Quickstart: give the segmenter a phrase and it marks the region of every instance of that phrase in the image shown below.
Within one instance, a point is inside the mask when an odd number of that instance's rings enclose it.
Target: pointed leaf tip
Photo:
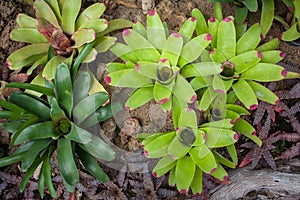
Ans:
[[[237,142],[239,138],[239,135],[236,133],[234,134],[234,138]]]
[[[262,55],[261,52],[258,51],[257,54],[258,58],[261,59],[262,59]]]
[[[111,77],[110,76],[106,76],[105,79],[106,84],[109,85],[110,85],[111,81]]]
[[[149,10],[148,14],[150,15],[148,16],[154,16],[155,14],[155,10]]]
[[[210,17],[209,22],[215,22],[216,21],[214,17]]]
[[[128,106],[125,106],[125,109],[129,111],[132,109]]]
[[[125,37],[129,35],[130,34],[130,30],[128,29],[124,29],[122,35],[123,33],[123,37]]]
[[[158,173],[154,172],[152,173],[153,177],[157,178],[157,174]]]
[[[211,34],[207,34],[205,38],[207,41],[212,41],[212,39],[213,39]]]
[[[256,135],[256,131],[254,131],[250,134],[254,136]]]
[[[216,167],[214,168],[210,171],[210,174],[213,174],[215,171],[216,173],[217,167]]]
[[[179,193],[182,194],[186,194],[187,192],[187,190],[183,189],[184,190],[180,190]]]
[[[283,77],[286,77],[287,76],[287,72],[284,68],[284,71],[283,69],[281,73]]]
[[[175,37],[180,38],[182,36],[178,33],[177,32],[170,34]]]
[[[191,17],[191,21],[194,22],[196,21],[196,18],[195,17]]]
[[[163,58],[158,61],[163,63],[169,61],[167,60],[169,59]]]
[[[157,103],[160,105],[169,101],[169,98],[165,98],[161,100]]]
[[[254,110],[259,106],[256,104],[252,105],[251,105],[249,109],[252,110]]]
[[[215,92],[222,94],[226,93],[224,91],[220,89],[216,89]]]
[[[197,95],[196,94],[192,96],[190,101],[192,102],[190,103],[194,103],[197,99]]]
[[[139,64],[137,62],[135,65],[135,70],[138,71],[139,69]]]
[[[229,177],[227,175],[223,177],[223,182],[226,184],[230,183],[229,182]]]
[[[280,53],[280,57],[283,58],[285,58],[285,53],[281,51]]]
[[[144,152],[145,153],[143,153],[146,158],[148,158],[148,153],[145,149]]]
[[[228,17],[227,17],[223,19],[223,21],[228,22],[230,22],[232,20]]]
[[[214,54],[215,50],[213,49],[215,48],[211,49],[210,54]]]

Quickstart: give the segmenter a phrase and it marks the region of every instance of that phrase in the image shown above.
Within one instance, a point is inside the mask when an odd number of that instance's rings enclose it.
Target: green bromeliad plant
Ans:
[[[81,63],[93,61],[98,53],[104,52],[115,43],[116,38],[105,36],[109,32],[131,26],[131,22],[121,19],[116,19],[109,22],[107,20],[100,18],[105,10],[104,4],[96,3],[90,6],[80,13],[81,5],[81,0],[70,1],[56,0],[36,0],[34,6],[36,13],[36,19],[24,14],[19,14],[16,20],[19,27],[11,32],[11,39],[17,41],[30,44],[16,51],[8,57],[7,64],[11,70],[19,70],[25,67],[29,67],[26,74],[30,74],[37,66],[45,64],[43,72],[33,80],[33,84],[45,85],[45,79],[50,80],[54,78],[56,67],[59,63],[63,62],[74,66],[72,70],[72,78],[76,78],[76,73]],[[95,80],[94,85],[101,87]]]
[[[121,107],[117,104],[111,105],[102,106],[108,99],[108,95],[102,91],[88,95],[92,86],[93,76],[89,71],[80,71],[73,84],[69,68],[67,64],[58,64],[53,82],[47,81],[46,87],[36,85],[27,83],[10,83],[5,86],[32,90],[46,95],[47,100],[24,92],[17,92],[13,93],[9,96],[8,101],[0,100],[0,105],[2,109],[0,112],[0,119],[5,119],[2,125],[3,128],[12,133],[10,147],[18,145],[16,150],[11,156],[0,158],[0,167],[12,164],[21,161],[21,168],[25,173],[22,181],[20,185],[20,190],[23,191],[32,174],[41,166],[39,173],[38,186],[39,191],[42,197],[44,196],[44,185],[46,185],[47,189],[53,198],[57,197],[52,181],[50,161],[54,153],[56,155],[60,173],[66,187],[66,191],[73,192],[75,188],[75,184],[79,182],[79,175],[76,162],[79,159],[87,171],[96,178],[102,181],[109,181],[108,177],[97,163],[95,158],[110,161],[115,158],[115,152],[110,146],[99,137],[91,133],[85,129],[111,117],[114,111],[116,112]]]

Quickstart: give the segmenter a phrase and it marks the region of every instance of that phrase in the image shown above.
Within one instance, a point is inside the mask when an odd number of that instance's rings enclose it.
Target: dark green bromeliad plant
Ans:
[[[57,68],[55,77],[53,82],[47,81],[46,87],[25,83],[9,83],[6,87],[14,87],[32,90],[43,94],[47,96],[47,100],[29,94],[24,92],[17,92],[13,93],[9,96],[8,101],[0,100],[0,106],[4,109],[0,111],[0,118],[7,120],[2,123],[2,127],[12,133],[10,147],[18,145],[17,150],[11,155],[0,159],[0,167],[12,164],[21,161],[21,168],[25,173],[19,189],[23,191],[29,179],[40,164],[41,166],[39,173],[38,186],[41,196],[44,197],[44,184],[46,184],[48,190],[53,198],[56,198],[56,192],[53,186],[52,182],[50,160],[53,154],[56,154],[58,166],[66,188],[68,192],[73,192],[75,188],[75,184],[79,182],[79,176],[76,161],[79,159],[87,171],[92,175],[102,181],[109,181],[108,177],[97,163],[95,158],[110,161],[114,159],[115,153],[113,149],[99,137],[87,131],[86,128],[90,127],[101,121],[108,119],[113,115],[113,110],[116,111],[121,107],[114,103],[114,109],[112,109],[112,104],[104,106],[108,99],[108,95],[103,92],[89,93],[93,81],[92,74],[88,71],[80,71],[76,80],[72,84],[69,68],[66,64],[60,64]]]
[[[145,156],[151,158],[161,158],[153,170],[153,174],[158,177],[170,171],[169,184],[175,185],[180,192],[185,193],[191,188],[193,193],[202,193],[202,173],[208,173],[222,181],[228,182],[228,175],[222,165],[233,168],[237,166],[237,156],[234,144],[238,139],[238,132],[260,145],[262,144],[260,140],[255,134],[255,129],[246,121],[239,117],[250,113],[241,106],[235,104],[238,99],[249,110],[257,109],[258,99],[273,104],[278,103],[278,97],[258,82],[278,81],[288,77],[299,77],[298,74],[290,73],[276,63],[283,59],[284,53],[275,49],[279,43],[278,38],[259,46],[261,39],[261,26],[257,24],[253,25],[237,40],[234,20],[231,16],[220,20],[211,17],[207,22],[200,11],[196,9],[192,12],[192,17],[186,21],[178,32],[170,33],[155,11],[150,11],[147,17],[147,26],[145,27],[140,23],[133,24],[133,29],[127,29],[123,31],[123,39],[125,43],[117,43],[111,48],[112,52],[122,59],[124,63],[113,62],[107,65],[107,71],[106,82],[113,86],[135,88],[125,106],[130,110],[141,106],[153,99],[166,111],[171,110],[175,131],[164,133],[151,134],[143,133],[139,135],[143,145]],[[218,148],[226,147],[231,160],[226,158],[218,152]],[[215,11],[216,16],[222,16],[222,14]],[[193,36],[195,31],[198,36]]]

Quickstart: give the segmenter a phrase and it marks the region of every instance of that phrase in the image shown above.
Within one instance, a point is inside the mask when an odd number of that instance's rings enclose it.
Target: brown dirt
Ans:
[[[192,9],[197,7],[208,16],[213,15],[213,9],[212,5],[206,1],[198,0],[182,0],[178,1],[162,0],[88,0],[84,0],[83,8],[95,2],[103,2],[107,7],[105,14],[105,18],[109,19],[122,18],[134,21],[140,21],[145,23],[147,9],[151,8],[155,8],[160,15],[162,20],[166,21],[170,29],[174,30],[178,30],[180,26],[191,14]],[[165,131],[169,131],[173,128],[169,113],[165,115],[156,114],[160,112],[153,102],[129,113],[129,117],[135,118],[128,122],[128,113],[121,113],[119,117],[114,119],[124,119],[120,121],[109,120],[103,123],[104,130],[111,140],[117,136],[113,130],[121,131],[114,142],[118,142],[122,148],[129,150],[136,151],[139,146],[135,138],[137,129],[150,132]],[[107,189],[110,191],[103,194],[103,198],[98,195],[99,199],[124,199],[126,194],[127,198],[136,199],[150,199],[148,198],[159,199],[154,193],[161,193],[168,197],[175,199],[185,199],[185,196],[180,196],[174,189],[170,190],[167,187],[161,188],[156,184],[166,185],[164,181],[154,180],[154,186],[145,183],[146,175],[126,174],[127,179],[121,177],[122,173],[117,172],[113,170],[104,168],[108,172],[113,181],[109,183],[100,186],[94,183],[90,177],[84,173],[80,174],[83,180],[81,184],[92,191],[94,186],[95,190]],[[25,13],[34,17],[34,9],[22,0],[0,0],[0,72],[5,71],[5,60],[11,53],[24,45],[20,43],[9,40],[9,34],[16,26],[15,20],[18,13]],[[279,49],[286,53],[286,57],[284,62],[300,63],[300,51],[299,47],[292,46],[282,41]],[[267,41],[280,35],[280,25],[274,22],[272,28],[264,40]],[[288,11],[281,2],[277,1],[276,14],[283,16]],[[224,16],[233,15],[234,11],[234,7],[229,4],[223,4]],[[0,146],[8,143],[8,137],[7,133],[1,131]],[[259,13],[255,13],[249,17],[249,25],[259,20]],[[76,195],[79,199],[88,199],[88,192],[76,193]],[[141,194],[145,192],[146,196],[133,198],[134,193],[137,189]],[[6,194],[1,193],[0,197],[8,199],[10,191],[6,191]],[[163,125],[159,123],[160,116],[167,120]],[[17,187],[17,181],[15,185],[12,183],[11,191],[16,192],[13,187]],[[27,195],[17,194],[18,198],[23,199]],[[0,80],[6,79],[1,72]],[[58,180],[57,187],[63,190]],[[83,187],[77,191],[85,191]],[[139,188],[138,184],[145,184]],[[37,193],[33,196],[38,198]],[[15,168],[14,172],[19,170]],[[113,194],[109,193],[114,190]],[[148,186],[149,191],[146,190]],[[12,197],[16,197],[11,194]]]

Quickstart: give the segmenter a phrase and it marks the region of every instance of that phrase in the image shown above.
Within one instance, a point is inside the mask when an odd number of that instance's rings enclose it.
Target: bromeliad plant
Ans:
[[[24,14],[19,14],[16,20],[19,27],[11,32],[11,39],[16,41],[28,43],[30,44],[16,51],[8,57],[7,64],[11,70],[19,70],[25,67],[31,67],[27,70],[27,74],[31,74],[37,66],[45,64],[43,72],[33,80],[33,84],[45,85],[45,79],[50,80],[54,78],[56,67],[59,63],[63,62],[74,66],[72,70],[72,79],[74,79],[77,71],[81,63],[93,61],[98,53],[107,51],[109,47],[113,45],[116,39],[105,35],[109,32],[131,26],[131,22],[121,19],[109,21],[100,18],[105,10],[104,4],[96,3],[87,8],[79,14],[81,6],[81,0],[68,1],[58,0],[49,1],[43,0],[36,0],[34,6],[36,13],[36,19]]]
[[[41,98],[22,92],[17,92],[13,93],[9,96],[8,101],[0,100],[0,106],[4,109],[0,111],[0,119],[7,119],[2,123],[2,127],[12,133],[10,147],[18,145],[17,149],[12,155],[0,159],[0,167],[12,164],[21,161],[21,168],[25,173],[19,189],[23,191],[32,174],[41,166],[39,173],[38,186],[39,191],[42,197],[44,196],[44,183],[53,198],[57,197],[52,181],[50,161],[52,156],[56,154],[60,173],[68,192],[73,192],[75,188],[75,184],[79,182],[79,175],[76,162],[77,157],[88,172],[101,181],[109,181],[108,177],[97,163],[95,158],[110,161],[114,159],[115,153],[113,149],[99,137],[83,129],[92,126],[100,121],[106,120],[112,116],[112,105],[102,106],[108,99],[108,95],[103,92],[88,94],[92,86],[93,76],[89,71],[80,71],[76,80],[72,83],[69,68],[66,64],[59,64],[53,82],[47,81],[46,87],[36,85],[27,83],[10,83],[6,86],[13,87],[32,90],[43,94],[47,96],[47,101]],[[121,107],[115,104],[114,110],[116,111]]]
[[[211,35],[206,33],[195,38],[191,39],[197,23],[195,18],[188,19],[178,33],[177,32],[170,34],[165,24],[164,25],[156,12],[152,10],[147,17],[147,26],[146,28],[139,22],[133,25],[133,29],[125,29],[122,36],[126,44],[116,43],[110,50],[126,63],[109,63],[106,68],[109,73],[106,77],[107,84],[120,87],[130,87],[136,89],[126,103],[126,107],[130,110],[141,106],[153,99],[159,104],[163,110],[171,110],[173,107],[173,103],[177,98],[179,106],[183,109],[187,108],[189,103],[194,103],[197,98],[196,94],[189,83],[181,74],[181,69],[198,59],[204,49],[208,46],[211,41]],[[211,65],[211,69],[204,73],[207,75],[215,74],[222,71],[221,64]]]
[[[222,165],[232,168],[236,167],[238,160],[234,144],[238,139],[238,134],[232,130],[233,124],[233,120],[228,118],[203,124],[198,127],[196,118],[196,114],[194,110],[186,110],[182,112],[179,126],[176,131],[165,133],[150,134],[142,133],[139,137],[144,139],[142,143],[144,147],[144,153],[147,158],[161,158],[154,168],[153,173],[154,177],[159,177],[170,171],[169,179],[168,180],[170,185],[176,186],[180,193],[187,193],[191,189],[193,194],[200,194],[202,191],[202,174],[207,173],[224,182],[228,182],[228,175]],[[220,154],[217,149],[225,146],[232,160],[232,162]]]
[[[182,69],[182,74],[184,78],[195,77],[191,82],[191,84],[195,90],[201,89],[200,93],[199,109],[205,111],[209,109],[214,98],[219,94],[228,94],[227,99],[227,103],[233,103],[238,99],[248,109],[252,110],[257,108],[258,104],[258,99],[275,105],[278,101],[278,97],[268,89],[257,82],[265,82],[276,81],[298,75],[287,71],[282,67],[276,64],[283,59],[285,54],[279,50],[274,50],[279,44],[278,39],[274,39],[264,44],[259,46],[261,39],[261,26],[257,23],[253,25],[236,41],[236,32],[233,17],[227,17],[220,21],[214,18],[210,18],[206,26],[209,32],[212,36],[212,41],[206,49],[205,53],[202,57],[202,63],[198,64],[192,64]],[[217,63],[223,67],[222,72],[211,76],[204,76],[201,74],[202,68],[209,68]],[[199,10],[193,10],[194,15],[197,19],[202,15]]]
[[[284,2],[290,11],[286,17],[286,19],[283,19],[283,18],[279,16],[275,16],[275,19],[281,23],[286,31],[282,33],[281,38],[282,40],[287,41],[292,41],[296,40],[300,38],[300,1],[298,0],[293,1],[291,0],[286,0],[282,2]]]

